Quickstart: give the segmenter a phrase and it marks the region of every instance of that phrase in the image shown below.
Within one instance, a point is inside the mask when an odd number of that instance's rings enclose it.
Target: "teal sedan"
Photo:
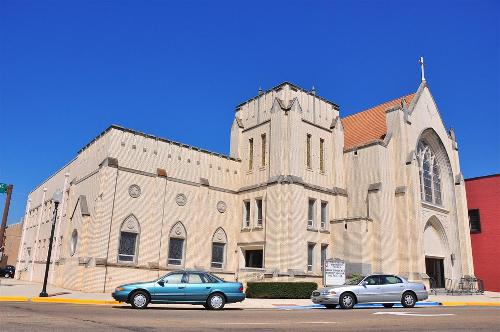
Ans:
[[[112,294],[113,298],[118,301],[128,303],[134,308],[139,309],[145,309],[149,303],[158,304],[190,304],[203,305],[206,309],[217,310],[223,309],[226,303],[242,302],[245,298],[242,284],[238,282],[227,282],[210,273],[199,271],[174,271],[154,281],[147,282],[134,283],[118,286]]]

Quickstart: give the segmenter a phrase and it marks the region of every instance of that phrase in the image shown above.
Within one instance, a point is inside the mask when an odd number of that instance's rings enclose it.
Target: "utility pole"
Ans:
[[[12,184],[8,185],[3,183],[0,183],[0,193],[6,193],[6,199],[2,219],[0,230],[0,264],[3,259],[4,245],[4,237],[7,220],[10,205],[11,197],[13,189],[13,185]]]

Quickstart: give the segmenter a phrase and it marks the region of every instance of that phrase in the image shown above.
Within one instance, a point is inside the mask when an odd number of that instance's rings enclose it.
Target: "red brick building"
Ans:
[[[500,255],[500,174],[485,176],[465,180],[468,208],[474,267],[476,277],[483,280],[485,289],[491,291],[500,291],[500,265],[497,260]]]

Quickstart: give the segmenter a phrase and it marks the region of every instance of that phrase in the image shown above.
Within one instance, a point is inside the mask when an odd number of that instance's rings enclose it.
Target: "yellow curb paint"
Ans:
[[[26,302],[30,299],[28,297],[10,296],[0,296],[0,301],[3,302]]]
[[[443,306],[500,306],[500,302],[441,302]]]
[[[120,302],[112,300],[100,300],[82,299],[60,298],[53,298],[47,297],[49,298],[39,297],[33,297],[35,298],[31,298],[31,302],[44,303],[57,303],[76,304],[80,304],[103,305],[115,305],[120,304]]]

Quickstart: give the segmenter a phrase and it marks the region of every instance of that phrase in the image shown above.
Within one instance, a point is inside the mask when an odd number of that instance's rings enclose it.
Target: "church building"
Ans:
[[[152,280],[176,269],[201,269],[210,271],[228,280],[253,281],[313,281],[322,284],[322,264],[327,257],[345,260],[348,274],[395,273],[414,281],[432,282],[437,287],[444,287],[445,283],[473,273],[467,206],[464,182],[460,167],[457,140],[452,129],[447,130],[422,72],[422,80],[416,91],[352,115],[342,118],[337,104],[286,81],[236,106],[230,134],[230,155],[224,155],[118,126],[112,125],[83,147],[71,161],[35,188],[28,196],[17,266],[17,279],[43,281],[54,206],[52,195],[58,189],[64,193],[59,206],[48,282],[62,287],[90,292],[110,292],[119,284],[144,280]]]

